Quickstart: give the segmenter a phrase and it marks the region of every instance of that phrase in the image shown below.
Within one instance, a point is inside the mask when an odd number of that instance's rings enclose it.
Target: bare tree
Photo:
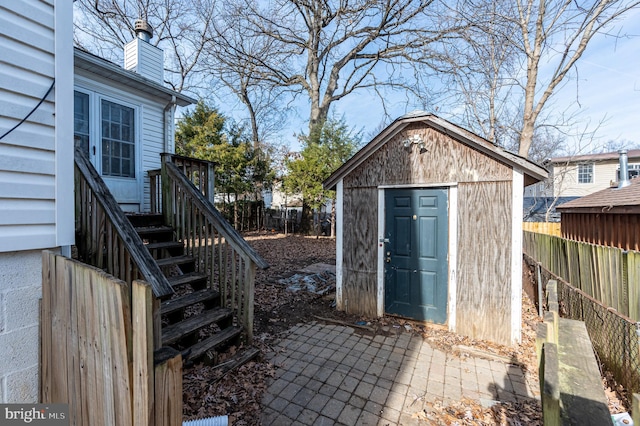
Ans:
[[[497,145],[505,146],[517,125],[518,98],[513,94],[517,91],[518,51],[516,45],[509,39],[517,29],[513,21],[503,18],[511,14],[509,9],[515,7],[509,1],[495,2],[462,0],[450,14],[462,23],[457,25],[463,29],[458,39],[446,40],[442,43],[445,61],[441,66],[444,82],[451,88],[447,102],[453,108],[458,110],[462,108],[461,120],[465,126]]]
[[[235,29],[242,39],[242,45],[235,40],[234,53],[243,55],[243,64],[251,64],[251,72],[264,84],[278,88],[293,97],[302,96],[309,101],[309,130],[325,122],[332,104],[359,90],[379,90],[383,87],[420,91],[410,67],[429,62],[435,54],[431,48],[432,42],[453,35],[453,29],[442,30],[438,16],[444,10],[437,10],[435,0],[393,0],[275,0],[267,2],[256,2],[252,0],[236,0],[225,5],[226,15],[243,18],[227,19],[238,25]],[[247,49],[247,40],[252,40],[251,47],[259,46],[258,50]],[[230,36],[226,41],[234,41]]]
[[[526,78],[524,84],[524,113],[519,143],[519,154],[525,157],[529,155],[537,120],[547,102],[584,53],[590,41],[598,34],[604,33],[612,22],[631,9],[639,5],[640,1],[601,0],[584,3],[575,2],[571,0],[516,0],[518,15],[514,17],[517,21],[522,36],[515,39],[522,43],[520,47],[526,58]],[[552,64],[553,69],[548,79],[543,80],[541,73],[541,61],[544,57],[546,63]]]
[[[165,51],[165,80],[175,91],[189,91],[193,93],[205,86],[202,79],[202,56],[210,42],[206,35],[213,23],[214,0],[76,0],[74,4],[74,40],[76,45],[88,51],[113,61],[122,60],[122,46],[135,37],[134,25],[135,19],[143,18],[152,26],[154,34],[151,42]]]
[[[553,94],[573,76],[578,62],[592,39],[598,35],[606,35],[615,20],[639,4],[639,0],[597,0],[584,4],[570,0],[500,0],[489,2],[482,0],[461,0],[455,7],[456,18],[469,25],[460,40],[445,44],[443,49],[449,59],[444,66],[449,79],[454,82],[454,99],[464,106],[465,124],[492,141],[512,147],[522,156],[527,157],[533,153],[532,145],[549,141],[547,128],[553,127],[560,133],[566,133],[577,124],[577,117],[570,111],[552,111]]]
[[[286,125],[286,118],[290,108],[285,99],[285,94],[281,88],[268,83],[263,80],[263,73],[260,66],[250,60],[254,57],[266,57],[272,53],[268,40],[245,37],[242,23],[243,15],[225,13],[226,7],[216,13],[218,20],[210,27],[208,37],[214,41],[207,53],[206,58],[207,70],[211,77],[220,81],[243,105],[246,109],[249,119],[254,148],[258,148],[267,140]]]

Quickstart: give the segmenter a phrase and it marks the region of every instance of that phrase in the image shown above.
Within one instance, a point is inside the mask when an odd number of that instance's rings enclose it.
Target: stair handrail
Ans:
[[[166,169],[167,174],[175,181],[192,197],[194,201],[212,223],[231,246],[246,259],[254,262],[259,269],[267,269],[269,265],[244,239],[235,228],[230,225],[219,211],[185,175],[181,171],[174,163],[164,161],[161,166]]]
[[[155,297],[164,298],[174,293],[174,290],[149,252],[144,246],[143,242],[109,190],[105,183],[80,147],[76,146],[75,151],[75,162],[76,170],[82,177],[90,189],[95,198],[104,211],[107,219],[112,226],[134,265],[138,270],[143,279],[150,284]],[[76,229],[80,223],[80,231],[83,235],[90,231],[90,227],[82,227],[83,222],[79,216],[82,216],[82,193],[80,189],[80,179],[76,173]],[[125,267],[125,272],[121,273],[123,265],[121,265],[121,271],[116,270],[115,264],[123,261],[119,259],[113,263],[107,262],[105,270],[110,274],[124,281],[131,285],[132,280],[139,278],[133,276],[130,270]],[[108,236],[105,245],[107,250],[113,250],[115,243]],[[105,236],[89,235],[87,236],[98,240]],[[92,265],[100,268],[104,265]]]
[[[256,268],[265,269],[270,266],[242,237],[226,220],[213,204],[171,160],[170,156],[163,156],[162,169],[162,199],[165,222],[175,228],[178,238],[184,241],[187,252],[196,258],[196,268],[207,275],[210,287],[217,283],[222,306],[232,309],[235,318],[244,328],[249,344],[253,338],[253,324]]]

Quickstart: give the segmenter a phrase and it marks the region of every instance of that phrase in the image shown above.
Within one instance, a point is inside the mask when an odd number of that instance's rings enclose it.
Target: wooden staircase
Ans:
[[[160,312],[162,325],[161,346],[170,346],[182,352],[183,359],[193,361],[201,359],[206,356],[206,361],[216,363],[218,354],[231,345],[239,344],[244,327],[234,325],[233,310],[221,306],[220,292],[210,286],[208,276],[196,271],[196,259],[186,254],[183,242],[176,240],[173,228],[165,225],[161,214],[128,214],[127,217],[175,292],[170,298],[161,301]]]
[[[213,204],[213,163],[162,153],[162,168],[148,172],[151,192],[149,209],[153,214],[125,214],[79,145],[75,151],[75,204],[76,258],[123,281],[122,296],[132,311],[133,289],[136,282],[152,294],[150,333],[157,354],[171,352],[191,360],[206,358],[216,363],[220,352],[230,345],[242,342],[252,344],[256,270],[269,268],[267,264],[226,220]],[[250,347],[237,353],[220,368],[223,372],[240,365],[260,352]]]

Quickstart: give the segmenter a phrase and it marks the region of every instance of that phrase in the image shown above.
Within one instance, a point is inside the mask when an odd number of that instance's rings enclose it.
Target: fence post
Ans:
[[[541,370],[539,373],[542,384],[541,389],[541,400],[543,408],[543,422],[545,426],[560,426],[560,401],[559,378],[559,365],[557,344],[548,342],[543,344],[542,351],[542,357]]]
[[[153,391],[154,387],[153,376],[153,351],[154,347],[153,328],[153,317],[152,312],[153,298],[150,285],[142,281],[136,280],[132,282],[132,331],[133,353],[133,411],[134,417],[133,426],[148,426],[153,424]]]
[[[542,317],[544,311],[543,307],[544,303],[544,299],[541,272],[541,266],[540,262],[536,262],[537,280],[538,302],[538,312],[540,317]]]
[[[632,399],[632,419],[634,423],[634,425],[640,425],[640,394],[635,393],[637,394],[633,394]]]
[[[154,387],[155,401],[155,426],[173,426],[182,424],[182,358],[180,352],[172,348],[164,347],[154,352],[154,360],[155,366],[154,371],[155,383]]]

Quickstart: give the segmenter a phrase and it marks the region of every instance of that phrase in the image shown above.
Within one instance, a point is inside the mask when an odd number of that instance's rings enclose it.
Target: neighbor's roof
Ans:
[[[421,123],[438,130],[458,141],[514,168],[521,169],[525,175],[530,176],[535,181],[528,184],[548,178],[548,173],[543,167],[524,158],[509,152],[495,145],[483,138],[465,129],[432,114],[421,111],[416,111],[403,116],[397,119],[386,128],[339,168],[322,183],[325,188],[333,188],[338,182],[361,164],[394,136],[412,123]]]
[[[182,106],[186,106],[197,103],[197,100],[172,90],[164,86],[146,78],[132,71],[126,70],[114,63],[80,49],[74,47],[74,67],[84,70],[121,84],[141,92],[164,99],[168,102],[175,96],[177,105]]]
[[[546,163],[568,163],[589,162],[612,161],[619,161],[619,152],[608,152],[605,153],[581,155],[558,157],[556,157],[546,160]],[[640,149],[634,149],[630,150],[629,149],[627,154],[629,159],[640,159]]]
[[[557,206],[556,209],[564,213],[578,212],[597,213],[624,213],[637,212],[640,205],[640,178],[636,178],[630,180],[630,185],[622,188],[613,187],[602,190]]]

